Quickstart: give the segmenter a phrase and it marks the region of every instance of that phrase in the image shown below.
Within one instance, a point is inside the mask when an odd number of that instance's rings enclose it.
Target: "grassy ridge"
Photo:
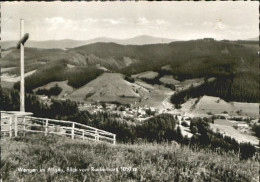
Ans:
[[[128,145],[118,144],[114,146],[107,144],[100,144],[61,138],[56,136],[29,135],[24,138],[16,138],[12,140],[6,139],[2,139],[1,169],[2,173],[2,177],[4,181],[82,181],[86,180],[89,181],[177,181],[231,181],[252,182],[258,180],[258,173],[259,165],[256,161],[252,159],[244,161],[240,161],[236,155],[230,154],[218,155],[217,153],[201,150],[200,151],[192,150],[187,147],[179,147],[175,145],[161,144],[142,144]],[[38,173],[24,173],[16,171],[20,167],[27,169],[38,168],[47,169],[51,167],[58,169],[59,168],[65,170],[69,167],[80,169],[103,168],[119,168],[119,172],[95,172],[91,171],[85,172],[64,172],[56,173],[52,172]],[[120,167],[132,167],[137,168],[137,171],[125,172],[127,171],[120,171]]]

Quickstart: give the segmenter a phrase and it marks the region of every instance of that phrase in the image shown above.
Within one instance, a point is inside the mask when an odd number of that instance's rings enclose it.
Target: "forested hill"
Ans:
[[[107,58],[111,57],[117,60],[122,60],[125,56],[139,61],[129,65],[127,68],[123,69],[124,73],[129,75],[143,71],[147,71],[153,69],[159,69],[162,65],[170,64],[173,70],[173,72],[182,75],[199,76],[212,73],[213,74],[220,72],[220,73],[235,71],[257,71],[258,60],[257,59],[257,53],[258,45],[256,41],[255,44],[249,44],[245,42],[216,41],[209,39],[201,40],[174,42],[167,44],[145,45],[141,46],[130,45],[126,46],[113,43],[98,43],[75,48],[72,50],[84,55],[93,54],[101,58]]]
[[[240,92],[251,95],[259,94],[258,81],[259,83],[258,75],[259,71],[258,66],[258,41],[216,41],[212,39],[200,39],[202,40],[182,41],[173,42],[166,44],[134,45],[123,45],[112,43],[98,43],[82,46],[67,50],[55,49],[43,49],[27,48],[25,51],[25,65],[26,72],[37,69],[36,73],[27,78],[26,84],[30,85],[30,89],[41,86],[49,82],[65,80],[69,79],[69,83],[73,86],[79,87],[85,84],[84,80],[90,81],[101,74],[95,74],[97,65],[114,72],[119,72],[128,76],[142,72],[151,70],[159,72],[161,76],[166,74],[173,75],[176,80],[183,80],[191,78],[206,77],[221,77],[223,82],[235,80],[235,86],[230,86],[226,92],[231,89],[233,90],[239,87]],[[10,72],[19,72],[19,50],[8,50],[0,61],[0,66],[5,67],[17,67]],[[73,73],[73,77],[83,79],[70,81]],[[59,68],[59,74],[53,72],[54,68]],[[35,79],[42,78],[43,84]],[[34,87],[30,82],[37,83]],[[235,99],[240,96],[236,93]],[[93,67],[94,72],[88,68]],[[167,66],[167,70],[161,68]],[[253,96],[250,98],[259,98]]]
[[[27,48],[25,51],[25,57],[26,63],[37,64],[41,64],[41,66],[46,62],[62,59],[67,60],[72,64],[77,65],[91,65],[100,64],[104,66],[108,66],[112,69],[120,70],[124,69],[125,73],[130,75],[138,72],[151,70],[151,68],[158,69],[167,64],[171,65],[174,73],[185,74],[189,74],[193,77],[206,72],[205,68],[211,68],[207,72],[214,73],[220,71],[257,71],[258,59],[257,50],[258,52],[258,42],[244,41],[233,42],[229,41],[216,41],[212,39],[201,39],[203,40],[181,41],[165,44],[135,45],[121,45],[113,43],[96,43],[75,48],[67,50],[51,49],[43,49]],[[4,67],[10,65],[14,66],[19,64],[19,50],[13,50],[3,57],[0,64]]]

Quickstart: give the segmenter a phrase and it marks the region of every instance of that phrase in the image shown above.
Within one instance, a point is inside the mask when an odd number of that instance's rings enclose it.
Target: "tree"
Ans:
[[[192,126],[191,131],[192,134],[196,134],[198,132],[198,128],[196,126]]]
[[[183,140],[183,136],[181,131],[180,126],[177,127],[176,138],[177,136],[176,140],[179,142],[181,142]]]

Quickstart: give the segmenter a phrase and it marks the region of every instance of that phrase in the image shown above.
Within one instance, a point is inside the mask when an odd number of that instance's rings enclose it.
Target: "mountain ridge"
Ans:
[[[136,36],[131,38],[125,39],[119,39],[107,37],[99,37],[87,40],[76,40],[70,39],[52,40],[38,41],[34,40],[30,40],[26,43],[26,47],[31,47],[49,49],[57,48],[60,49],[64,49],[73,48],[85,45],[87,45],[100,42],[107,43],[111,42],[122,45],[144,45],[149,44],[168,43],[173,42],[178,40],[165,38],[156,37],[145,35],[139,35],[141,36]],[[1,46],[3,49],[7,49],[11,47],[15,47],[17,43],[17,41],[13,40],[9,41],[1,41]]]

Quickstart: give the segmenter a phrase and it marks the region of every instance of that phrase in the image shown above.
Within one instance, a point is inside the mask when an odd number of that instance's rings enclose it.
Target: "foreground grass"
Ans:
[[[44,137],[43,135],[27,135],[29,136],[12,139],[1,139],[1,172],[3,181],[13,182],[56,181],[68,182],[85,181],[181,181],[185,181],[189,182],[196,181],[210,181],[217,182],[221,181],[230,182],[247,182],[258,181],[258,172],[259,166],[258,162],[254,160],[240,161],[236,155],[231,154],[219,155],[213,152],[201,151],[193,151],[187,147],[177,147],[166,144],[143,144],[129,145],[119,144],[115,146],[108,144],[90,142],[74,140],[53,136]],[[31,171],[21,172],[17,168],[31,169]],[[132,170],[123,171],[121,167],[132,167]],[[102,168],[108,171],[91,171],[94,169]],[[46,170],[40,172],[40,169]],[[112,171],[117,169],[119,171]]]

